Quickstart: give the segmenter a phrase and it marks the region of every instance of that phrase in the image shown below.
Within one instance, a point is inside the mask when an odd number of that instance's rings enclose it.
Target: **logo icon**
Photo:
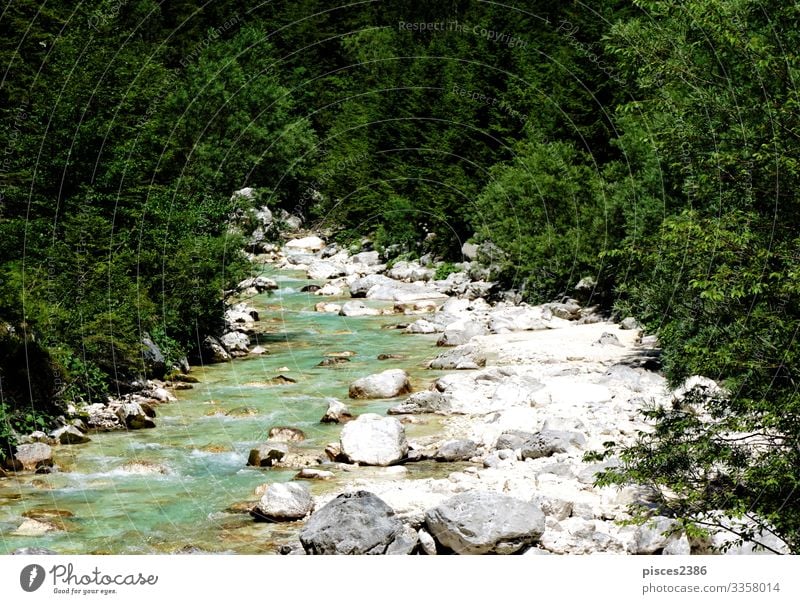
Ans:
[[[20,574],[20,584],[23,590],[27,592],[33,592],[39,589],[42,585],[45,579],[45,571],[43,567],[37,564],[30,564],[23,568]]]

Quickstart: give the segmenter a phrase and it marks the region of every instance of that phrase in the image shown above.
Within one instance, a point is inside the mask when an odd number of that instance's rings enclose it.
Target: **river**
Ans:
[[[270,553],[298,529],[298,525],[256,523],[244,512],[229,509],[237,503],[256,501],[255,487],[266,482],[292,480],[296,470],[255,469],[245,466],[250,448],[266,440],[268,429],[279,424],[301,428],[308,436],[301,446],[320,453],[326,443],[337,440],[340,426],[318,423],[327,408],[326,397],[336,397],[346,402],[355,413],[383,412],[396,401],[347,401],[347,387],[353,379],[390,368],[402,368],[409,372],[415,390],[424,388],[440,373],[425,369],[424,362],[434,356],[435,336],[409,335],[385,327],[409,320],[402,316],[341,317],[312,310],[321,298],[299,290],[310,282],[303,272],[266,270],[264,274],[278,281],[279,290],[247,300],[260,311],[258,342],[271,352],[266,356],[241,358],[232,362],[193,368],[192,375],[201,380],[190,390],[176,391],[178,401],[159,406],[156,429],[93,434],[90,444],[54,447],[55,473],[0,479],[0,554],[28,546],[46,547],[60,553],[150,554],[183,551]],[[15,534],[25,517],[42,519],[60,528],[37,536]],[[319,368],[318,364],[327,354],[346,350],[356,353],[347,364]],[[133,461],[161,465],[167,474],[135,474],[122,468]],[[409,465],[411,476],[437,473],[433,463]],[[309,483],[314,493],[336,488],[337,480]],[[282,373],[298,382],[271,386],[267,380]],[[434,430],[430,425],[408,426],[409,438]],[[377,361],[380,353],[403,354],[402,360]]]

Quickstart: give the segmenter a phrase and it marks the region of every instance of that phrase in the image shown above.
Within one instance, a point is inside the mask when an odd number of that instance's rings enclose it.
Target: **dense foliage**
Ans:
[[[625,463],[604,481],[650,483],[660,495],[660,504],[688,522],[725,524],[729,517],[751,518],[799,550],[800,408],[797,391],[800,246],[798,188],[798,6],[769,0],[603,0],[595,3],[530,1],[507,4],[456,0],[368,2],[337,6],[317,0],[193,3],[143,0],[40,4],[34,0],[13,0],[2,12],[0,104],[2,108],[0,190],[0,442],[41,422],[68,399],[100,400],[143,369],[142,336],[149,333],[174,359],[192,350],[203,335],[221,329],[222,293],[249,270],[228,219],[237,210],[229,195],[240,186],[256,186],[267,204],[332,229],[345,244],[369,236],[378,248],[405,259],[430,252],[444,260],[438,278],[455,270],[465,240],[491,250],[491,276],[536,302],[568,295],[582,276],[597,281],[596,300],[639,319],[662,342],[664,369],[673,385],[694,374],[708,375],[728,392],[706,403],[702,415],[683,407],[652,411],[655,430],[627,450],[608,445]]]

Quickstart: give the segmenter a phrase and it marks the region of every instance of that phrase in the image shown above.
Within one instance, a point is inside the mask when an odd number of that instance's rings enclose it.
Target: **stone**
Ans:
[[[542,307],[546,312],[544,317],[546,320],[548,312],[552,316],[562,319],[569,320],[576,320],[580,318],[581,307],[576,301],[571,300],[565,303],[550,303],[542,305]]]
[[[520,448],[520,455],[521,459],[536,459],[542,457],[547,457],[556,453],[565,453],[572,446],[580,446],[585,444],[585,438],[581,433],[552,430],[542,430],[531,438],[525,441]]]
[[[465,344],[449,350],[444,351],[429,363],[430,369],[453,369],[457,370],[472,369],[477,369],[486,366],[486,355],[480,347],[470,344]]]
[[[418,414],[432,413],[445,415],[451,413],[452,409],[452,403],[449,395],[434,391],[428,390],[415,393],[408,397],[402,404],[389,408],[387,412],[391,415]]]
[[[15,550],[11,552],[11,555],[58,555],[58,552],[42,547],[23,547]]]
[[[408,450],[408,446],[403,425],[395,418],[385,417],[375,414],[367,413],[346,424],[342,430],[340,437],[341,452],[352,462],[368,465],[386,466],[399,461],[405,457]]]
[[[474,336],[484,335],[488,335],[488,327],[482,322],[471,320],[466,321],[457,321],[447,326],[437,342],[437,346],[459,346],[463,344],[467,344]]]
[[[600,345],[604,345],[623,346],[619,339],[616,335],[608,332],[603,332],[600,337],[594,344]]]
[[[156,401],[161,402],[172,402],[177,400],[175,396],[170,393],[167,389],[160,387],[156,387],[147,393],[150,397]],[[140,404],[146,404],[140,402]]]
[[[321,423],[344,423],[353,419],[353,416],[347,406],[342,402],[337,399],[331,398],[327,400],[328,406],[325,413],[321,419]]]
[[[325,242],[320,238],[316,236],[306,237],[297,239],[293,239],[285,244],[286,249],[316,252],[325,248]]]
[[[302,468],[295,476],[296,479],[319,480],[329,480],[335,478],[335,474],[333,472],[311,468]]]
[[[461,248],[461,252],[464,258],[471,261],[477,259],[478,255],[478,246],[473,243],[465,242]]]
[[[400,283],[383,275],[377,274],[373,274],[353,280],[349,284],[349,289],[352,298],[361,298],[366,297],[368,291],[376,285],[389,286]]]
[[[403,531],[388,546],[385,553],[387,555],[410,555],[415,549],[418,543],[418,534],[416,530],[407,525],[403,525]]]
[[[66,445],[89,443],[91,439],[74,426],[70,425],[58,429],[52,432],[51,436],[61,444]]]
[[[249,352],[250,338],[246,334],[236,331],[223,334],[219,341],[232,356],[244,356]]]
[[[436,543],[432,536],[423,528],[418,529],[418,539],[420,546],[422,552],[427,555],[437,555]]]
[[[439,325],[425,319],[419,319],[404,329],[405,333],[424,334],[428,334],[437,333],[443,331],[443,328]]]
[[[265,291],[276,290],[279,286],[275,280],[262,276],[257,276],[250,278],[244,280],[237,285],[237,290],[246,290],[252,288],[256,290],[259,294]]]
[[[515,450],[521,448],[526,441],[534,439],[536,435],[534,433],[517,430],[510,430],[502,433],[498,438],[495,445],[495,450]]]
[[[142,356],[148,375],[158,378],[162,378],[166,372],[166,365],[164,356],[157,344],[155,344],[149,334],[145,333],[142,339]]]
[[[636,527],[631,553],[636,554],[649,554],[660,553],[671,541],[680,539],[680,534],[671,534],[677,524],[675,520],[660,516],[649,519],[645,524]]]
[[[275,521],[287,521],[298,520],[310,514],[314,508],[314,501],[308,488],[305,484],[297,482],[288,482],[284,483],[274,483],[269,485],[258,504],[252,509],[251,514],[256,520]]]
[[[326,280],[345,275],[345,270],[342,265],[332,262],[319,260],[315,260],[308,266],[307,275],[309,279],[318,280]]]
[[[441,462],[467,461],[477,454],[477,447],[475,442],[467,439],[457,440],[448,441],[441,445],[435,455],[435,460]]]
[[[467,491],[448,499],[425,513],[425,527],[438,543],[458,554],[511,554],[537,542],[545,531],[545,514],[534,504],[497,493],[484,491]]]
[[[407,539],[406,529],[390,507],[381,499],[372,493],[365,491],[358,491],[341,494],[311,515],[299,537],[307,555],[375,555],[386,554],[395,541]]]
[[[627,317],[620,322],[620,329],[625,330],[631,330],[638,329],[639,327],[638,323],[635,318],[631,317]]]
[[[43,535],[50,532],[58,531],[59,529],[56,525],[50,522],[28,518],[26,518],[12,534],[18,536],[35,537]]]
[[[134,402],[124,402],[117,407],[116,414],[122,424],[130,430],[154,428],[156,425],[152,418],[149,416],[142,404]],[[153,413],[152,408],[149,412]]]
[[[208,336],[203,340],[202,349],[202,353],[205,361],[214,363],[225,362],[231,360],[231,356],[220,342],[212,336]]]
[[[325,296],[341,296],[344,291],[342,287],[333,283],[327,283],[316,291],[314,295]]]
[[[380,257],[378,251],[364,251],[356,254],[352,256],[352,262],[356,264],[363,264],[367,266],[374,266],[380,264]]]
[[[332,303],[320,302],[315,305],[315,311],[328,313],[337,314],[341,311],[342,306],[338,304]]]
[[[391,369],[386,371],[361,378],[353,382],[349,388],[349,397],[355,399],[391,398],[411,392],[411,386],[408,375],[404,370],[398,369]]]
[[[24,470],[34,471],[42,467],[49,467],[53,466],[52,449],[49,445],[43,443],[19,444],[15,454],[15,459],[21,464]]]
[[[330,357],[322,360],[317,366],[322,367],[329,367],[342,365],[350,362],[350,359],[346,357]]]
[[[87,415],[87,424],[90,429],[103,432],[124,429],[125,427],[117,415],[114,407],[101,403],[95,403],[84,407],[84,410]]]
[[[369,307],[359,300],[354,300],[343,303],[338,315],[348,317],[369,316],[381,315],[381,311],[378,309]]]
[[[306,437],[304,432],[297,428],[282,426],[271,427],[268,433],[268,440],[276,442],[297,442],[305,440]]]
[[[285,458],[288,453],[288,446],[283,443],[266,443],[251,450],[248,459],[247,466],[270,467]]]

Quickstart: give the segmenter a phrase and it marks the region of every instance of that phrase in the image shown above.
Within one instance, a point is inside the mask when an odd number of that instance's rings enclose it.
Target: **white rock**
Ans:
[[[345,274],[345,270],[343,266],[334,262],[317,260],[308,265],[307,274],[309,279],[320,280],[325,280],[341,276]]]
[[[322,250],[325,246],[325,242],[320,238],[316,236],[303,237],[305,238],[293,239],[285,244],[286,249],[297,250],[312,251],[314,252]]]
[[[367,306],[360,300],[352,300],[344,303],[338,315],[347,317],[370,316],[380,315],[381,311],[375,308],[371,308]]]
[[[361,378],[353,382],[349,388],[349,398],[360,399],[385,398],[390,398],[411,392],[411,387],[408,375],[404,370],[398,369],[391,369],[386,371]]]
[[[269,485],[252,513],[255,517],[271,520],[284,521],[301,519],[313,511],[314,507],[314,501],[307,486],[303,483],[293,482],[286,483],[274,483]]]
[[[369,465],[385,466],[400,460],[404,458],[408,450],[408,446],[403,425],[397,419],[369,413],[360,416],[355,420],[346,424],[342,430],[340,438],[341,452],[353,462]]]

